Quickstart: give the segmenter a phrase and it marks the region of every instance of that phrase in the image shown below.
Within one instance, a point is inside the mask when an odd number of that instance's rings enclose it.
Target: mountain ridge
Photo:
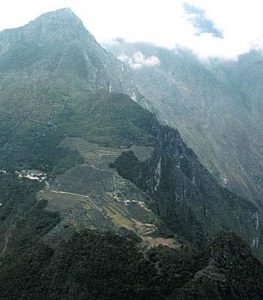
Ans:
[[[204,165],[215,175],[222,185],[261,206],[262,192],[261,176],[262,172],[262,125],[260,114],[262,107],[260,100],[260,64],[256,64],[262,55],[250,55],[241,57],[237,62],[227,62],[215,59],[208,62],[202,62],[189,51],[184,49],[170,50],[144,43],[127,43],[121,41],[106,45],[105,48],[130,65],[133,72],[134,78],[140,92],[150,99],[152,111],[154,111],[162,122],[178,129],[186,142],[192,147]],[[133,68],[133,61],[139,53],[146,58],[154,56],[159,60],[159,64],[148,67],[142,66],[138,68]],[[251,88],[245,83],[249,80]],[[258,72],[258,78],[254,73]]]

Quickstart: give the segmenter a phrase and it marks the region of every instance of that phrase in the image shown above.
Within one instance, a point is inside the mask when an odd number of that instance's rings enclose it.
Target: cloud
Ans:
[[[223,38],[223,33],[216,28],[214,22],[205,16],[205,10],[201,8],[191,5],[187,3],[184,3],[183,6],[186,13],[189,17],[189,20],[197,30],[196,35],[200,35],[204,33],[210,33],[215,37],[219,38]]]
[[[186,46],[191,49],[200,56],[204,57],[211,56],[217,56],[229,59],[236,59],[240,54],[245,53],[256,47],[259,49],[263,49],[263,21],[262,14],[263,4],[261,0],[244,0],[240,1],[228,0],[188,0],[187,3],[193,6],[201,8],[205,11],[205,15],[208,19],[213,20],[214,26],[224,33],[224,37],[222,39],[206,34],[202,34],[197,38],[188,39]]]
[[[42,13],[63,7],[71,7],[76,14],[82,19],[86,27],[96,38],[100,43],[118,37],[124,38],[127,42],[149,42],[163,47],[172,48],[176,46],[182,46],[188,48],[201,57],[217,56],[229,59],[235,58],[240,54],[256,47],[263,50],[263,20],[262,15],[263,5],[262,0],[244,0],[240,1],[230,0],[138,0],[91,0],[87,1],[79,0],[22,0],[10,0],[8,1],[0,1],[0,29],[20,26],[33,19]]]
[[[118,59],[130,65],[131,68],[136,69],[140,69],[144,67],[153,67],[160,64],[160,60],[156,56],[152,56],[146,57],[143,53],[139,52],[137,52],[131,57],[123,54],[119,56],[118,55]]]

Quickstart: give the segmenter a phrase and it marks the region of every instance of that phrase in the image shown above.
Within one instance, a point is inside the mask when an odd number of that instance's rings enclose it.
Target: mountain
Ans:
[[[131,67],[136,85],[141,93],[150,101],[152,110],[158,115],[161,121],[179,130],[184,140],[195,152],[201,161],[217,179],[222,185],[261,206],[263,193],[262,176],[263,165],[262,158],[262,147],[263,135],[261,90],[262,68],[262,53],[254,52],[241,56],[238,61],[234,62],[215,59],[208,61],[201,61],[189,51],[184,49],[170,50],[143,43],[131,44],[119,40],[104,46],[117,57]],[[156,63],[149,64],[150,59]]]
[[[0,37],[1,42],[0,49],[1,56],[0,73],[1,84],[0,88],[2,97],[0,117],[7,122],[13,118],[20,118],[22,124],[26,126],[27,124],[35,121],[39,122],[48,117],[52,118],[66,106],[69,111],[81,101],[85,101],[85,97],[90,93],[101,88],[107,88],[113,91],[126,93],[131,96],[136,97],[137,92],[127,69],[125,65],[117,60],[110,54],[100,47],[94,38],[84,27],[80,20],[68,9],[64,9],[41,16],[36,20],[23,27],[13,30],[5,30],[1,32]],[[9,111],[8,117],[5,112]],[[19,100],[20,105],[16,106]],[[4,124],[2,126],[9,126]]]
[[[15,30],[5,30],[1,32],[1,70],[5,73],[1,75],[1,80],[8,84],[8,91],[10,97],[12,85],[9,81],[14,76],[17,81],[12,83],[15,87],[18,83],[20,88],[26,87],[30,85],[32,89],[32,93],[39,92],[39,83],[45,80],[46,84],[41,91],[42,95],[45,93],[50,96],[55,97],[57,90],[67,87],[63,95],[58,95],[66,101],[67,94],[73,89],[78,90],[79,95],[101,88],[107,87],[116,92],[124,92],[130,95],[136,95],[136,89],[129,74],[128,70],[124,64],[116,60],[111,54],[107,52],[99,45],[91,34],[86,30],[81,21],[70,9],[63,9],[55,12],[45,14],[41,16],[34,21],[22,27]],[[2,85],[3,92],[6,86]]]
[[[2,85],[0,91],[2,121],[0,128],[0,278],[1,297],[7,299],[191,299],[192,295],[208,300],[212,292],[215,299],[245,295],[251,299],[260,299],[263,292],[261,286],[263,267],[251,252],[249,245],[259,257],[262,252],[260,212],[254,204],[223,188],[200,162],[195,154],[183,141],[177,130],[160,123],[153,113],[143,108],[137,102],[147,101],[138,91],[126,66],[104,50],[86,30],[79,19],[67,8],[41,16],[22,28],[3,31],[0,35],[0,61]]]

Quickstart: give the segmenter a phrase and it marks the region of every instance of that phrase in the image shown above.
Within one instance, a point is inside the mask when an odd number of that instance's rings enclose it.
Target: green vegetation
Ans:
[[[154,115],[146,111],[132,101],[130,99],[127,95],[119,94],[111,94],[105,91],[101,91],[85,103],[78,107],[77,111],[66,119],[62,116],[61,122],[67,135],[72,136],[79,136],[84,138],[93,143],[97,143],[104,146],[112,147],[116,146],[149,145],[153,145],[154,141],[152,134],[152,127],[157,123]]]
[[[220,187],[200,163],[192,151],[185,145],[177,131],[159,123],[153,114],[143,109],[122,92],[128,92],[135,95],[136,89],[122,65],[97,44],[71,12],[63,10],[39,19],[23,28],[4,32],[0,37],[4,45],[0,62],[0,231],[0,298],[9,300],[62,299],[220,299],[235,299],[236,294],[256,300],[255,295],[262,296],[262,266],[251,254],[247,246],[234,234],[223,234],[208,246],[209,242],[221,229],[238,231],[249,242],[255,235],[257,211],[253,205]],[[39,182],[18,177],[15,172],[24,169],[38,169],[47,173],[48,182]],[[62,27],[56,19],[62,16]],[[109,93],[110,88],[120,93]],[[159,246],[163,243],[172,247]]]
[[[146,299],[203,299],[210,300],[212,295],[214,299],[242,299],[243,294],[250,299],[260,299],[263,294],[261,283],[263,276],[263,270],[258,261],[252,257],[245,245],[235,236],[222,236],[212,244],[210,250],[200,254],[186,246],[178,250],[174,250],[162,246],[146,251],[136,245],[136,241],[129,237],[120,237],[109,233],[105,234],[88,231],[84,231],[73,236],[70,240],[57,243],[55,247],[51,248],[37,243],[31,247],[22,243],[18,244],[16,251],[2,259],[0,278],[1,296],[7,299],[51,299]],[[228,280],[218,284],[216,275],[217,268],[205,271],[209,266],[209,261],[219,260],[222,250],[226,259],[220,262],[220,270]],[[233,257],[240,252],[244,253],[250,264],[245,264],[242,256]],[[203,273],[205,277],[199,280]],[[253,278],[256,273],[257,279]]]
[[[61,148],[59,145],[64,138],[64,133],[56,124],[49,122],[41,124],[35,123],[28,129],[23,132],[10,132],[5,142],[0,149],[0,164],[2,169],[13,170],[11,171],[22,169],[40,169],[47,172],[51,172],[53,169],[56,174],[62,172],[78,163],[82,163],[82,159],[76,151],[72,151]],[[14,128],[14,124],[10,123],[5,127],[10,128]]]

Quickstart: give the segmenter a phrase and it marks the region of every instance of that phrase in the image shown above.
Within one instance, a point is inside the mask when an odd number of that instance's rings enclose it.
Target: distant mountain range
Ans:
[[[219,165],[223,161],[209,155],[217,135],[220,144],[229,141],[228,153],[236,153],[233,145],[242,152],[235,130],[243,130],[240,123],[249,118],[241,107],[242,119],[238,119],[240,105],[235,102],[231,108],[224,107],[230,97],[220,104],[223,87],[219,89],[220,75],[216,63],[204,67],[192,56],[184,53],[178,56],[181,65],[180,80],[175,74],[165,75],[177,55],[168,51],[147,46],[131,61],[127,56],[137,54],[130,51],[131,45],[122,45],[128,52],[122,52],[122,62],[100,46],[70,9],[63,9],[43,15],[21,28],[2,31],[0,35],[0,274],[1,297],[7,299],[262,299],[263,266],[255,256],[262,257],[262,211],[257,196],[260,190],[250,188],[244,194],[239,187],[238,175],[229,178]],[[202,114],[207,116],[207,134],[193,136],[196,131],[190,131]],[[180,132],[191,146],[200,145],[205,149],[202,158],[207,167],[203,166],[196,155],[181,138]],[[234,141],[220,140],[219,127],[229,125],[230,116],[234,125],[228,129]],[[242,194],[254,195],[246,200],[220,185],[220,179],[229,181],[228,185]],[[196,95],[219,93],[217,100],[207,96],[200,105],[191,89],[196,89]],[[191,58],[187,75],[180,57]],[[254,119],[260,122],[260,115],[251,108]],[[229,71],[226,65],[219,64],[225,75]],[[205,84],[211,85],[205,90],[196,88]],[[167,71],[162,70],[165,58],[167,59]],[[199,142],[207,137],[207,147]],[[253,105],[261,102],[253,97]],[[194,102],[187,108],[187,99]],[[260,132],[259,122],[254,133]],[[211,175],[208,170],[221,172]],[[189,80],[189,87],[181,79]],[[182,90],[189,94],[186,100]],[[229,166],[229,158],[224,163]],[[131,69],[127,63],[134,64]]]

